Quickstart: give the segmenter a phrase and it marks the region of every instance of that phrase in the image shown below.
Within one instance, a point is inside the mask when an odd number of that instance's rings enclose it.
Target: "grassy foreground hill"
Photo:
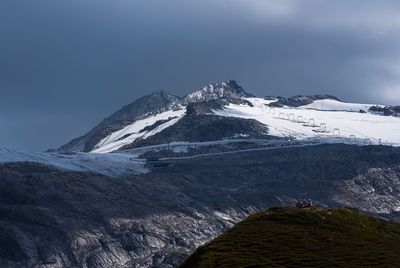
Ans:
[[[352,209],[341,209],[307,208],[303,209],[291,208],[272,208],[267,211],[252,215],[209,243],[201,247],[182,264],[182,268],[191,267],[319,267],[400,267],[400,224],[375,218]]]

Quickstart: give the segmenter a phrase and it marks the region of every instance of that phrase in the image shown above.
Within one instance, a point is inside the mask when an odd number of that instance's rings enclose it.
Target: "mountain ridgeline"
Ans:
[[[314,133],[329,133],[325,120],[331,120],[331,116],[325,113],[321,122],[316,123],[314,118],[308,113],[309,109],[316,111],[335,111],[365,113],[376,115],[396,116],[400,115],[400,108],[396,106],[390,106],[346,103],[331,95],[319,95],[307,96],[299,95],[287,98],[269,96],[262,98],[258,98],[247,92],[234,81],[227,81],[208,85],[183,97],[179,97],[160,91],[151,94],[143,97],[126,106],[107,118],[86,134],[60,147],[55,151],[62,152],[108,152],[129,149],[169,142],[190,142],[213,141],[240,137],[268,139],[272,136],[289,139],[302,139],[315,136],[306,127],[314,127]],[[342,133],[348,137],[359,131],[359,127],[352,130],[353,122],[344,122],[344,126],[338,125],[331,125],[331,132],[340,131],[341,126],[349,129]],[[273,120],[278,117],[296,123],[308,123],[299,133],[297,128],[280,124]],[[378,144],[387,137],[378,137],[375,132],[372,137],[368,127],[362,135]],[[394,133],[386,139],[392,143]],[[349,118],[353,121],[359,122],[360,118]],[[344,119],[349,120],[348,115],[342,114]],[[370,118],[360,119],[371,122]],[[198,134],[192,133],[194,128]],[[272,129],[270,123],[275,123]],[[236,110],[230,111],[231,106]],[[265,118],[268,113],[270,118]],[[314,115],[320,117],[320,114]],[[315,128],[321,126],[321,129]]]

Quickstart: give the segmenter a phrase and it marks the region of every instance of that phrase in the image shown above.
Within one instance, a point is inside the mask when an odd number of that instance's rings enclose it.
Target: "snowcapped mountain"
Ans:
[[[137,124],[145,124],[145,126],[151,126],[150,123],[160,125],[158,129],[151,133],[155,133],[162,128],[160,120],[166,120],[165,115],[169,113],[175,118],[180,118],[183,114],[178,111],[184,109],[188,104],[192,103],[218,99],[237,99],[252,96],[251,94],[247,93],[234,81],[228,81],[220,83],[210,84],[197,91],[182,98],[171,95],[162,91],[158,91],[143,97],[124,107],[109,117],[105,119],[97,126],[83,136],[75,139],[57,149],[57,151],[62,152],[81,151],[85,152],[96,151],[105,151],[99,148],[99,144],[105,145],[105,139],[110,141],[109,136],[116,132],[113,136],[120,138],[119,133],[134,134],[131,132],[127,133],[126,126],[128,129],[140,131],[141,129],[136,130],[135,126],[128,127],[138,121],[145,120]],[[137,135],[136,138],[149,136],[151,134],[141,131],[142,135]],[[130,141],[135,135],[133,135],[127,140]],[[164,128],[169,123],[165,121]],[[149,118],[154,117],[154,119]]]
[[[66,152],[77,151],[103,153],[163,143],[176,142],[191,142],[226,139],[237,137],[266,138],[273,136],[281,138],[302,140],[313,139],[328,141],[349,141],[361,144],[383,144],[400,145],[400,108],[396,106],[388,106],[373,104],[346,103],[333,96],[325,95],[304,96],[300,95],[287,98],[279,97],[272,97],[258,98],[248,93],[234,81],[227,81],[208,85],[182,98],[171,95],[161,91],[148,95],[130,104],[104,120],[87,134],[59,148],[58,152]],[[386,117],[381,115],[391,115]]]

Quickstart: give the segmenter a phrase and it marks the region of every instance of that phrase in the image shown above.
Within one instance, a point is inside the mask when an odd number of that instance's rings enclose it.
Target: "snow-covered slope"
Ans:
[[[178,109],[180,98],[177,97],[162,91],[157,91],[138,99],[106,118],[86,134],[73,140],[57,149],[60,152],[73,152],[78,151],[89,152],[93,150],[95,145],[96,145],[103,139],[113,133],[120,130],[136,121],[167,111]]]
[[[136,121],[122,129],[111,134],[102,140],[97,144],[92,152],[99,153],[104,153],[114,151],[119,149],[124,146],[132,143],[136,140],[140,138],[144,139],[157,133],[171,126],[177,122],[185,113],[186,109],[181,109],[176,111],[168,111],[158,114],[152,116],[141,120]],[[149,128],[148,130],[145,128]]]
[[[386,117],[369,113],[347,112],[366,105],[361,104],[355,104],[337,103],[330,100],[320,103],[323,110],[316,110],[309,106],[305,106],[296,108],[286,107],[268,107],[263,99],[251,98],[247,98],[253,105],[253,107],[246,105],[230,104],[223,109],[214,111],[215,114],[222,116],[237,117],[250,119],[254,119],[268,126],[270,135],[299,139],[316,138],[321,138],[328,141],[332,138],[338,139],[339,138],[349,140],[363,144],[377,144],[382,143],[400,146],[400,118],[396,117]],[[328,111],[331,107],[338,111]]]

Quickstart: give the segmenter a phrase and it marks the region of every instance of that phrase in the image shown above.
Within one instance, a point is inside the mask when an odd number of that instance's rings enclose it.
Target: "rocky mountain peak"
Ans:
[[[185,104],[196,102],[208,101],[211,100],[224,98],[231,99],[236,99],[246,97],[253,97],[253,95],[246,92],[242,87],[238,85],[236,81],[232,80],[229,80],[224,82],[219,82],[207,85],[200,89],[184,97],[183,102]]]

